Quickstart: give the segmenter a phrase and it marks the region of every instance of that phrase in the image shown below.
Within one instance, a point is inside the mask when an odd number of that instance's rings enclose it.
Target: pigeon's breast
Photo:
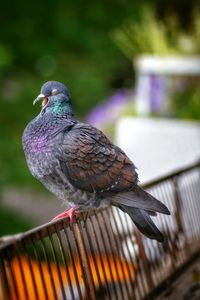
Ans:
[[[52,136],[30,134],[24,133],[23,140],[23,147],[25,154],[28,166],[33,176],[37,178],[48,190],[54,194],[60,199],[67,202],[73,203],[82,207],[88,207],[92,206],[95,201],[95,195],[76,188],[74,185],[69,182],[67,175],[62,169],[60,163],[60,157],[62,157],[62,151],[60,146],[62,141],[62,133]]]
[[[26,144],[25,151],[26,158],[28,166],[33,176],[43,183],[48,190],[55,194],[58,198],[63,200],[72,199],[72,201],[83,197],[84,192],[75,188],[68,180],[67,176],[63,173],[60,166],[60,162],[58,157],[62,156],[60,154],[59,142],[60,138],[55,136],[52,140],[48,137],[43,136],[41,137],[34,137]]]
[[[33,139],[31,142],[31,148],[32,152],[40,153],[41,152],[46,152],[47,149],[48,151],[48,141],[47,137],[42,137],[41,135],[41,137]]]
[[[33,176],[39,179],[39,180],[44,177],[52,174],[59,165],[59,160],[55,157],[59,150],[56,141],[52,141],[47,138],[49,137],[42,136],[40,137],[34,137],[31,139],[26,143],[26,147],[24,149],[28,166]]]

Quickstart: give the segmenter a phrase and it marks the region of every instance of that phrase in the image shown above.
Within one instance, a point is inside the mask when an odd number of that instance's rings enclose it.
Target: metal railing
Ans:
[[[148,239],[140,234],[133,224],[128,215],[113,207],[105,207],[92,212],[85,221],[85,214],[76,224],[72,225],[65,219],[43,225],[30,231],[12,237],[0,247],[0,300],[57,300],[64,299],[68,300],[75,299],[152,299],[162,289],[166,289],[171,279],[200,252],[200,165],[199,163],[152,182],[144,187],[167,205],[171,212],[171,216],[160,215],[153,219],[157,225],[166,236],[164,244]]]

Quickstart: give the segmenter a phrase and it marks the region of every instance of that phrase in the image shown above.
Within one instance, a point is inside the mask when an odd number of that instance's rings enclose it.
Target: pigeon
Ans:
[[[56,81],[48,81],[42,87],[39,96],[34,100],[33,104],[42,100],[42,107],[40,113],[28,124],[23,133],[22,142],[25,155],[28,167],[33,176],[37,178],[46,188],[65,203],[67,209],[53,219],[68,217],[70,222],[74,222],[79,215],[80,211],[88,211],[103,205],[112,205],[117,207],[128,214],[138,229],[148,238],[163,242],[164,238],[163,235],[152,221],[151,216],[155,216],[159,213],[169,215],[170,213],[167,207],[161,202],[138,186],[138,175],[135,166],[122,149],[115,145],[105,136],[103,132],[89,124],[83,123],[76,119],[73,112],[70,93],[65,85]]]

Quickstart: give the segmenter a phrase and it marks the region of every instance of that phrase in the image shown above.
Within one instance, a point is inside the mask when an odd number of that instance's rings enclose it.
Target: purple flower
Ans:
[[[151,108],[152,112],[157,112],[161,111],[163,107],[163,103],[165,99],[166,95],[166,79],[162,76],[152,74],[150,77],[150,98]]]
[[[86,122],[98,127],[106,123],[111,123],[115,121],[124,105],[128,103],[129,95],[129,93],[128,93],[123,90],[119,90],[109,98],[102,104],[97,105],[94,109],[93,108],[89,114],[88,114],[86,118]]]

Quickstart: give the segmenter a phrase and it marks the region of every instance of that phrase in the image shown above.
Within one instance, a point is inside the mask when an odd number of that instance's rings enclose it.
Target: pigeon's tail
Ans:
[[[112,204],[118,207],[123,211],[129,214],[132,220],[140,231],[149,238],[158,240],[159,242],[163,242],[163,235],[158,229],[153,222],[150,217],[150,215],[156,215],[156,211],[157,212],[165,214],[170,214],[168,208],[161,202],[148,193],[137,186],[133,191],[121,193],[117,194],[113,199]]]
[[[134,223],[141,232],[146,236],[151,239],[154,239],[160,242],[163,242],[164,240],[162,233],[160,232],[151,219],[147,211],[141,209],[130,207],[123,205],[117,205],[118,207],[129,215]]]

